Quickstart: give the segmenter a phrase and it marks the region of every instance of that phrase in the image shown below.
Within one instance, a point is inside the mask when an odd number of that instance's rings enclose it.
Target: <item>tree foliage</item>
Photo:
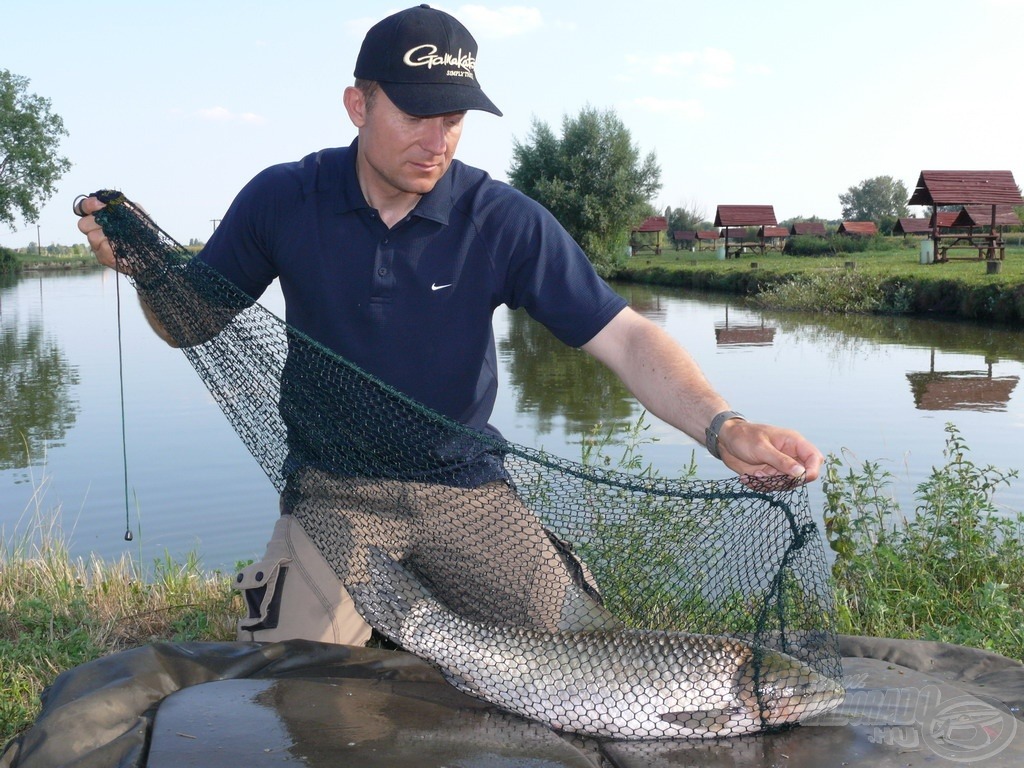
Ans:
[[[665,214],[668,224],[669,232],[684,231],[699,231],[713,228],[712,224],[707,218],[705,209],[696,201],[689,201],[681,207],[666,207]]]
[[[898,218],[909,216],[907,202],[909,195],[904,183],[886,175],[864,180],[859,185],[850,187],[847,192],[839,195],[844,220],[853,221],[875,221],[882,232],[890,231]]]
[[[70,161],[59,154],[60,138],[68,135],[60,116],[51,112],[50,100],[28,92],[29,80],[0,68],[0,220],[14,230],[19,216],[27,223],[38,220],[40,206],[54,194],[57,181],[71,166]]]
[[[653,152],[641,160],[639,151],[632,143],[630,134],[614,112],[585,107],[575,118],[563,117],[562,137],[558,138],[547,124],[534,120],[530,136],[526,142],[515,141],[509,176],[512,185],[548,208],[585,251],[599,272],[608,275],[626,258],[630,229],[651,213],[651,197],[661,188],[660,170]]]

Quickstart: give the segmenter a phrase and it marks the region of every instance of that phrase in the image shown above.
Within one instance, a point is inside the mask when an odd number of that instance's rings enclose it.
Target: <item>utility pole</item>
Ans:
[[[213,224],[213,230],[215,231],[217,227],[221,220],[219,219],[212,219],[210,220]]]

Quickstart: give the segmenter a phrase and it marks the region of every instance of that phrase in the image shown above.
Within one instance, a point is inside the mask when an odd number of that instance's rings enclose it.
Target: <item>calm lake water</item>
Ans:
[[[195,552],[207,569],[231,569],[236,561],[260,556],[278,511],[275,491],[225,420],[183,355],[157,341],[143,319],[132,288],[121,280],[124,440],[118,352],[117,283],[112,272],[98,270],[75,274],[34,275],[0,284],[0,523],[8,547],[42,520],[55,518],[74,556],[117,557],[127,552],[144,565],[167,554],[176,559]],[[969,446],[974,464],[1024,469],[1021,439],[1024,426],[1024,349],[1022,332],[949,322],[899,318],[823,317],[757,311],[731,297],[617,284],[634,308],[663,326],[692,352],[712,381],[748,417],[795,427],[813,439],[825,453],[844,455],[850,467],[872,460],[896,476],[892,491],[906,514],[914,512],[914,488],[942,463],[948,422],[956,425]],[[620,433],[635,422],[642,411],[615,380],[583,353],[565,348],[521,312],[499,310],[495,316],[502,384],[493,423],[512,441],[578,460],[581,443],[597,426]],[[701,477],[726,477],[728,472],[687,437],[650,417],[642,454],[663,476],[675,476],[695,455]],[[1024,484],[1016,481],[996,496],[1007,510],[1024,510]],[[135,540],[124,542],[126,465],[129,521]],[[809,491],[816,517],[823,509],[820,483]],[[281,297],[274,291],[263,303],[281,313]]]

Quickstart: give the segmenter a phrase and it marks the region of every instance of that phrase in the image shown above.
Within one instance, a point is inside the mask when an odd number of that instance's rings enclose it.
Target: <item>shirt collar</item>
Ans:
[[[430,192],[422,196],[410,215],[432,220],[444,225],[448,223],[452,206],[452,174],[455,160]],[[370,208],[364,197],[360,188],[356,171],[356,162],[358,147],[358,138],[354,139],[340,164],[340,193],[338,203],[338,212],[343,213]],[[331,177],[336,175],[321,168],[318,175],[317,190],[328,191],[332,186]]]

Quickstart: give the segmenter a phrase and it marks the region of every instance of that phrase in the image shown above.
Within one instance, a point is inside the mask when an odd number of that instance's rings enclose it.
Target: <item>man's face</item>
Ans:
[[[460,138],[465,112],[460,112],[430,117],[418,117],[407,114],[394,105],[382,90],[378,90],[372,101],[353,119],[359,129],[359,148],[366,165],[363,169],[374,177],[367,180],[376,191],[386,194],[401,193],[422,195],[430,191],[444,174],[451,163]]]

